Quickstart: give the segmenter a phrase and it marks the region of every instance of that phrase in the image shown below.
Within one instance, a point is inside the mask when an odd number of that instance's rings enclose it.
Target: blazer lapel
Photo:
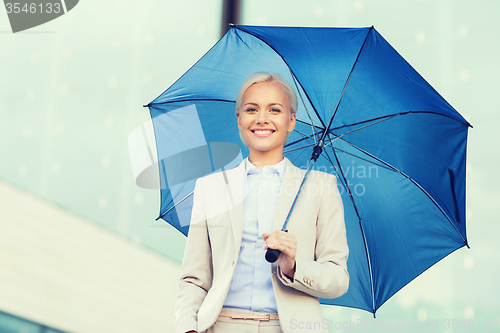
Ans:
[[[227,207],[229,207],[230,224],[232,229],[235,248],[238,252],[241,244],[243,225],[243,212],[245,192],[245,160],[236,167],[236,168],[229,170],[223,172],[225,178],[227,191],[226,192]]]
[[[302,180],[305,173],[306,172],[296,167],[287,159],[287,163],[276,208],[276,209],[273,221],[273,231],[282,228],[288,214],[299,189]]]

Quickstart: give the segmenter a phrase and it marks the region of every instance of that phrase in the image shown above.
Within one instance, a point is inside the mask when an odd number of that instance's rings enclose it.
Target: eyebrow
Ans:
[[[249,105],[260,106],[256,103],[248,102],[250,103],[245,103],[243,106]],[[283,107],[283,105],[279,103],[270,103],[268,106],[278,105],[282,107]]]

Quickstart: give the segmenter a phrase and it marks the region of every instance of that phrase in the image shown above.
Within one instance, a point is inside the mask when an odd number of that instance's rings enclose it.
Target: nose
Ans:
[[[259,113],[258,111],[258,115],[256,120],[257,124],[267,124],[269,122],[268,119],[268,112],[264,111],[260,111]]]

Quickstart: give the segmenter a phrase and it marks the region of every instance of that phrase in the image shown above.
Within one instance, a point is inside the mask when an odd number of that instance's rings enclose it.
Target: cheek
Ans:
[[[247,124],[244,120],[240,120],[238,123],[238,128],[241,130],[243,130],[247,128]]]
[[[242,115],[238,117],[238,127],[240,130],[244,130],[249,128],[251,126],[252,122],[252,118],[247,115]]]

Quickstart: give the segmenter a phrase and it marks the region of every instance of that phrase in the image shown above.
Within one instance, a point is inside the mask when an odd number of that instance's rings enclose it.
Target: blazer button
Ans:
[[[303,277],[303,282],[307,284],[307,278],[305,277]]]
[[[312,280],[310,280],[310,286],[312,287],[314,283],[314,281]]]

